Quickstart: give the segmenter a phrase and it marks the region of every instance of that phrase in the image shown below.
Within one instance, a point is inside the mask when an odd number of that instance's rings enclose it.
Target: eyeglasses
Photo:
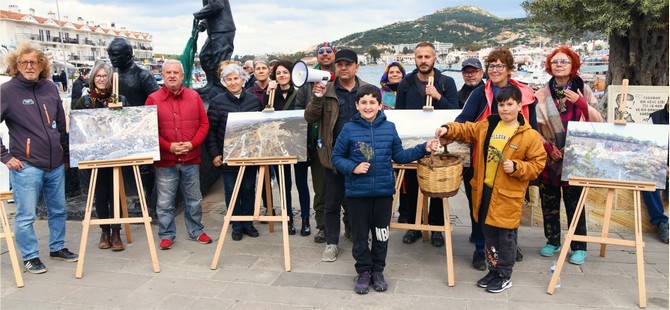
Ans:
[[[30,65],[30,66],[35,67],[42,64],[41,63],[40,61],[19,61],[18,63],[21,67],[26,68]]]
[[[554,59],[553,61],[552,59],[550,63],[553,65],[566,65],[571,64],[570,60],[566,59]]]
[[[493,71],[501,71],[506,68],[506,66],[502,64],[497,64],[495,65],[491,64],[487,66],[488,70]]]
[[[98,75],[94,76],[95,79],[99,79],[103,80],[108,79],[108,75]]]
[[[471,71],[462,71],[462,75],[465,76],[471,76],[475,75],[481,71],[479,70],[475,70]]]
[[[319,55],[326,53],[326,54],[330,54],[334,51],[330,48],[321,48],[317,51]]]
[[[248,69],[252,67],[247,66],[243,66],[243,69]]]

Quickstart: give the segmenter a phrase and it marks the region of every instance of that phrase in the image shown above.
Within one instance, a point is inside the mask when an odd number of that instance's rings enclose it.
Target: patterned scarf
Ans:
[[[577,92],[578,90],[582,93],[584,93],[584,82],[579,76],[575,76],[569,80],[566,84],[562,85],[558,85],[554,77],[551,78],[549,82],[549,86],[552,98],[560,103],[558,109],[560,113],[566,112],[565,95],[565,90],[571,90]]]
[[[90,92],[90,96],[91,100],[94,104],[91,105],[90,108],[99,108],[104,107],[105,109],[108,105],[108,100],[111,96],[111,92],[107,92],[107,90],[98,89],[97,87],[92,87]]]

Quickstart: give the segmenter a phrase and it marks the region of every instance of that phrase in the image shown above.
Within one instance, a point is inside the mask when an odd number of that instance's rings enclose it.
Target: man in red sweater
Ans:
[[[185,224],[190,239],[195,240],[203,244],[207,244],[212,242],[211,238],[203,231],[201,203],[202,197],[199,180],[200,146],[208,133],[209,125],[205,109],[198,93],[182,86],[184,72],[181,62],[174,60],[167,60],[163,66],[162,76],[165,84],[157,91],[153,93],[147,98],[146,105],[156,105],[158,114],[159,141],[161,160],[154,163],[156,170],[157,202],[157,212],[159,223],[159,230],[160,246],[161,250],[167,250],[171,248],[176,236],[176,231],[174,217],[176,207],[175,202],[177,190],[181,189],[185,207]]]

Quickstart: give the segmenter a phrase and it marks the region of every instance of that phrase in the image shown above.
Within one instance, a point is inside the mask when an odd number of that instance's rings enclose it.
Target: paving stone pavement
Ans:
[[[402,243],[403,231],[395,229],[391,231],[385,276],[389,283],[388,291],[380,293],[373,291],[366,295],[353,293],[354,261],[351,255],[351,242],[342,236],[338,260],[330,263],[320,261],[324,245],[313,243],[313,237],[290,236],[291,272],[285,272],[280,224],[275,224],[275,233],[269,233],[267,225],[255,223],[261,234],[259,238],[244,237],[241,242],[232,241],[228,233],[217,270],[210,269],[225,211],[221,182],[203,200],[203,222],[207,233],[215,239],[213,244],[203,245],[187,239],[182,214],[177,217],[177,238],[172,250],[158,252],[161,273],[153,273],[144,225],[131,225],[134,242],[121,252],[97,249],[99,230],[92,227],[88,240],[83,279],[75,278],[76,264],[48,259],[48,230],[46,221],[36,221],[41,257],[49,272],[39,275],[23,273],[25,288],[16,288],[4,240],[0,244],[0,309],[336,309],[544,309],[636,309],[638,302],[636,258],[634,248],[609,246],[606,257],[598,257],[596,244],[589,244],[589,253],[585,264],[581,266],[566,264],[561,275],[561,285],[552,296],[546,293],[550,277],[549,270],[558,255],[553,258],[540,257],[539,250],[545,241],[541,227],[520,227],[519,244],[526,258],[514,266],[513,287],[499,294],[488,293],[476,286],[475,282],[486,274],[471,267],[471,258],[474,247],[468,240],[470,229],[466,199],[463,192],[449,199],[454,227],[453,236],[455,287],[448,287],[444,248],[433,248],[429,242]],[[654,234],[644,234],[647,309],[669,309],[669,275],[668,245],[661,243]],[[82,229],[81,221],[68,221],[66,247],[78,254]],[[632,240],[633,234],[617,233],[611,235]],[[298,212],[297,191],[293,190],[294,208]],[[157,243],[157,226],[152,226],[154,237]],[[8,212],[13,211],[13,204],[8,204]]]

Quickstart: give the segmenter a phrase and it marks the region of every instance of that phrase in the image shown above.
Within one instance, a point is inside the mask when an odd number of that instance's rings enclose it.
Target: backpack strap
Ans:
[[[284,105],[282,110],[286,110],[290,105],[293,100],[296,96],[298,91],[295,88],[294,90],[291,94],[287,99]]]

